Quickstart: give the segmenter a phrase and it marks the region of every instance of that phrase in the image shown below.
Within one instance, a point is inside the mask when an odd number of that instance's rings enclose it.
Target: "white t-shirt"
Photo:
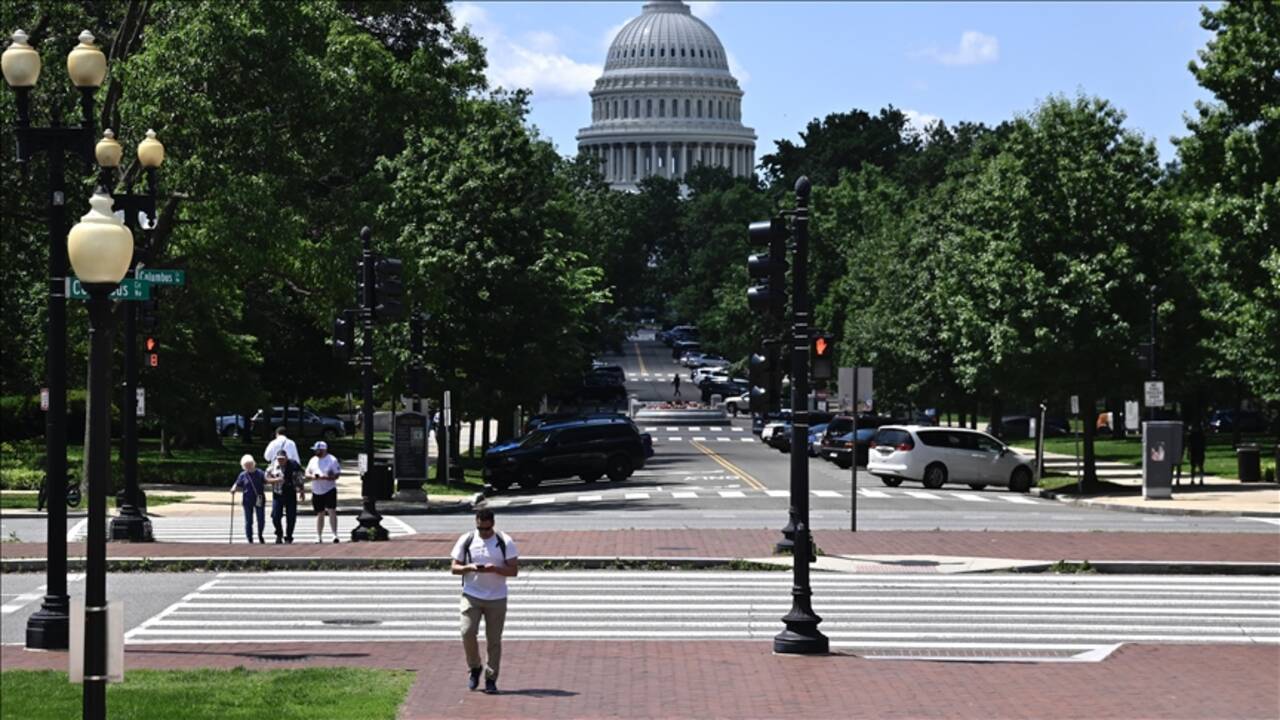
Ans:
[[[465,561],[464,543],[468,535],[473,535],[470,547],[471,563],[478,565],[506,566],[502,550],[498,547],[497,538],[499,531],[487,540],[482,539],[477,531],[461,535],[452,550],[452,558],[460,563]],[[507,597],[507,577],[496,573],[484,572],[468,572],[463,575],[463,593],[477,599],[486,600],[502,599]],[[519,557],[517,547],[509,535],[501,533],[505,546],[506,561]]]
[[[269,467],[276,465],[276,457],[279,450],[284,449],[289,459],[301,464],[301,462],[295,442],[285,436],[276,436],[267,447],[264,453],[264,458]]]
[[[308,463],[305,474],[311,478],[311,490],[314,495],[321,495],[336,490],[336,476],[340,474],[342,468],[337,458],[331,454],[326,454],[323,458],[317,455],[312,457]],[[327,476],[335,476],[331,479]]]

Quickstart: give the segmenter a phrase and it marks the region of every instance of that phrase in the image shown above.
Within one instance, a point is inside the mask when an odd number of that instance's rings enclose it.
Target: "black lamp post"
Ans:
[[[2,54],[4,80],[16,93],[17,119],[14,126],[17,159],[23,166],[42,152],[48,158],[48,273],[46,367],[48,394],[45,440],[47,493],[50,500],[47,512],[47,570],[46,591],[41,608],[29,618],[26,630],[26,647],[33,649],[64,649],[68,647],[69,601],[67,590],[66,495],[67,490],[66,325],[65,302],[67,267],[65,173],[65,154],[78,155],[88,167],[94,159],[94,96],[106,74],[106,59],[87,30],[80,34],[80,44],[67,56],[68,73],[80,92],[81,122],[78,127],[64,127],[56,107],[49,127],[31,127],[30,95],[40,75],[41,61],[38,52],[27,43],[28,36],[20,29],[12,35],[13,42]]]
[[[362,291],[360,316],[363,330],[362,389],[363,450],[367,462],[362,483],[362,511],[358,517],[359,526],[352,531],[352,541],[384,541],[389,539],[389,533],[380,523],[382,516],[376,511],[376,496],[379,491],[379,484],[385,481],[383,467],[374,460],[374,405],[373,378],[375,299],[375,288],[377,281],[371,231],[369,227],[363,227],[360,232],[362,251],[361,257]]]
[[[823,654],[829,651],[829,640],[817,627],[821,620],[812,609],[809,565],[813,551],[809,522],[809,500],[808,455],[801,450],[807,447],[808,428],[809,320],[809,299],[807,281],[808,208],[811,186],[807,177],[801,177],[795,185],[796,205],[793,218],[795,240],[792,267],[793,276],[791,370],[791,392],[792,418],[790,495],[791,517],[794,522],[792,609],[783,619],[787,629],[775,636],[774,651],[781,654]]]
[[[110,539],[136,542],[150,542],[154,540],[151,523],[146,516],[145,496],[138,483],[137,391],[138,377],[137,336],[138,306],[130,301],[124,308],[124,337],[123,352],[124,378],[121,407],[122,432],[121,451],[125,487],[118,515],[112,518],[110,525]],[[113,209],[124,214],[124,222],[136,239],[139,235],[138,214],[145,213],[148,218],[144,244],[134,247],[129,272],[134,274],[139,263],[145,260],[149,251],[150,232],[156,221],[156,174],[164,156],[164,149],[153,130],[148,130],[145,140],[139,144],[137,154],[140,164],[145,168],[147,179],[147,194],[126,193],[113,196]],[[109,128],[95,147],[95,156],[103,170],[101,183],[106,189],[113,186],[112,171],[119,166],[123,150]]]
[[[100,720],[106,718],[107,648],[106,541],[107,488],[110,483],[110,380],[113,322],[111,295],[127,273],[133,252],[132,234],[112,213],[112,199],[100,190],[90,200],[91,209],[67,235],[66,246],[71,265],[89,295],[90,343],[88,396],[88,431],[85,444],[88,469],[88,527],[84,632],[83,717],[87,720]]]

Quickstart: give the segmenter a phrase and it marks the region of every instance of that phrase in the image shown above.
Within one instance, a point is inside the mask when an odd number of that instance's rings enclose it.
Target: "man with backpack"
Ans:
[[[485,678],[484,693],[496,694],[501,657],[501,643],[507,608],[507,578],[518,575],[518,550],[510,536],[495,530],[494,512],[485,507],[477,511],[475,517],[475,531],[466,533],[459,538],[452,551],[451,574],[462,575],[461,630],[468,671],[468,689],[476,690],[483,670]],[[487,664],[482,663],[477,638],[481,617],[484,621],[488,656]]]

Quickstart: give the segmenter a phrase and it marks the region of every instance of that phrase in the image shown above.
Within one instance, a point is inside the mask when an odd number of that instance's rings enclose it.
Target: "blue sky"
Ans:
[[[935,118],[995,123],[1028,111],[1047,95],[1084,93],[1108,99],[1128,114],[1127,126],[1156,141],[1163,162],[1175,159],[1170,137],[1186,135],[1183,114],[1209,95],[1196,84],[1186,65],[1211,36],[1199,26],[1198,2],[1076,3],[877,3],[726,0],[689,4],[718,34],[744,92],[743,121],[757,131],[757,157],[773,150],[776,139],[796,137],[810,119],[856,108],[872,111],[891,104],[923,123]],[[589,122],[589,91],[600,72],[610,39],[628,20],[640,14],[642,2],[453,2],[454,16],[484,39],[490,63],[489,80],[496,85],[533,90],[531,121],[567,155],[576,151],[575,133]]]

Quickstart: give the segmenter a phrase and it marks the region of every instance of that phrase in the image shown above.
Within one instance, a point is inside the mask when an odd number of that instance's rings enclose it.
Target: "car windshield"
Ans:
[[[542,430],[536,430],[520,440],[519,447],[524,448],[529,448],[538,446],[544,443],[548,437],[550,433]]]

